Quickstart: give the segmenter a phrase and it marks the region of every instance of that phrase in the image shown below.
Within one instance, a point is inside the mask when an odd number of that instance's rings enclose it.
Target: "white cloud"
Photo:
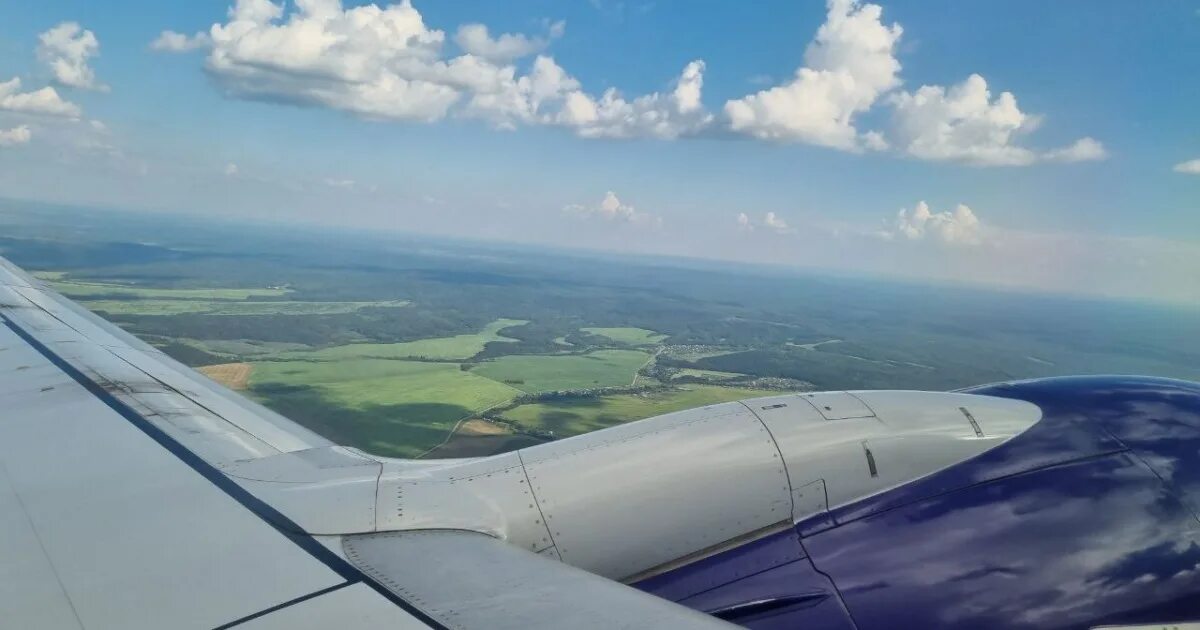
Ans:
[[[518,125],[554,125],[568,127],[585,137],[646,137],[673,138],[702,129],[713,120],[700,104],[703,62],[690,63],[668,93],[655,93],[626,100],[614,89],[597,98],[583,92],[580,83],[548,56],[538,55],[527,72],[521,73],[513,61],[539,52],[565,31],[563,22],[547,23],[545,35],[491,34],[483,24],[467,24],[458,29],[455,40],[464,54],[446,56],[444,31],[430,28],[409,0],[383,6],[372,4],[347,8],[338,0],[298,0],[290,7],[265,0],[237,0],[225,23],[214,24],[208,32],[211,48],[205,67],[230,96],[331,108],[369,119],[433,122],[454,115],[483,119],[500,128],[514,128]],[[165,31],[151,47],[171,51],[204,45],[204,38]]]
[[[75,118],[81,116],[81,110],[78,105],[62,99],[54,88],[49,86],[30,92],[21,92],[21,82],[18,77],[5,82],[0,82],[0,110],[42,115]]]
[[[701,59],[689,63],[675,81],[671,92],[646,94],[627,102],[616,89],[608,89],[598,100],[576,89],[565,94],[562,109],[555,118],[557,122],[574,128],[579,135],[586,137],[628,138],[645,136],[666,139],[697,133],[709,126],[713,119],[712,114],[706,111],[701,102],[701,95],[705,65]]]
[[[1042,158],[1050,161],[1069,162],[1094,161],[1103,160],[1108,157],[1108,152],[1100,142],[1090,137],[1084,137],[1069,146],[1059,149],[1046,152]]]
[[[1178,173],[1193,174],[1200,175],[1200,158],[1198,158],[1176,164],[1173,168],[1173,171]]]
[[[327,178],[323,181],[326,185],[334,188],[351,189],[355,187],[356,183],[354,180],[345,178]]]
[[[229,177],[235,177],[239,175],[239,168],[237,164],[231,162],[226,164],[223,170],[224,174]]]
[[[6,147],[28,143],[32,137],[32,133],[27,125],[23,125],[8,129],[0,129],[0,147]]]
[[[894,108],[892,135],[898,149],[914,157],[938,161],[955,161],[982,166],[1024,166],[1043,160],[1070,162],[1104,159],[1108,154],[1101,143],[1087,136],[1066,147],[1042,153],[1017,145],[1015,139],[1039,126],[1041,118],[1021,112],[1014,94],[1006,91],[993,98],[985,79],[977,74],[973,74],[961,83],[950,87],[926,85],[913,92],[896,93],[890,100]]]
[[[57,83],[68,87],[106,91],[108,87],[96,82],[94,71],[89,65],[89,59],[99,54],[99,42],[93,33],[74,22],[64,22],[39,35],[38,57],[49,66]]]
[[[755,231],[759,227],[781,234],[794,233],[795,229],[789,226],[786,220],[773,211],[769,211],[765,213],[761,222],[755,222],[750,216],[743,212],[737,214],[737,226],[740,231],[751,232]]]
[[[869,131],[862,134],[861,138],[863,147],[869,150],[876,151],[884,151],[890,148],[890,144],[881,132],[873,131]]]
[[[1024,165],[1033,163],[1037,157],[1033,151],[1010,144],[1013,137],[1030,119],[1019,109],[1013,93],[1003,92],[993,100],[983,77],[973,74],[962,83],[947,89],[941,86],[924,85],[914,93],[901,93],[894,96],[894,135],[900,149],[915,157],[931,160],[955,160],[984,165]]]
[[[701,106],[700,97],[703,80],[704,63],[699,60],[689,63],[675,81],[671,92],[642,95],[628,102],[616,89],[609,89],[598,99],[583,91],[578,80],[571,76],[550,57],[538,55],[529,74],[515,79],[510,72],[497,90],[475,94],[465,110],[466,115],[488,119],[498,127],[511,128],[517,123],[557,125],[573,129],[578,135],[588,138],[615,138],[648,137],[671,139],[701,131],[711,123],[714,117]]]
[[[954,210],[933,213],[926,202],[920,200],[912,211],[901,209],[898,213],[892,226],[879,234],[886,240],[902,238],[915,241],[931,238],[948,245],[978,245],[981,241],[981,223],[972,210],[964,204],[957,205]]]
[[[229,14],[229,22],[211,27],[212,50],[206,61],[210,73],[234,96],[320,106],[347,111],[364,117],[430,121],[442,118],[458,98],[460,80],[446,64],[437,61],[444,38],[444,32],[427,28],[420,15],[408,1],[382,8],[374,4],[344,9],[338,0],[298,0],[286,17],[284,7],[265,0],[239,0]]]
[[[919,159],[963,162],[983,166],[1026,165],[1041,161],[1075,162],[1105,159],[1108,153],[1100,142],[1087,136],[1065,147],[1041,153],[1014,143],[1021,134],[1033,131],[1041,120],[1019,110],[1014,94],[1005,91],[993,99],[984,78],[974,73],[961,83],[950,87],[926,85],[913,92],[892,93],[901,85],[900,65],[895,53],[903,28],[898,24],[885,25],[880,6],[853,0],[827,0],[827,19],[805,51],[805,64],[789,82],[725,103],[724,111],[731,129],[763,140],[804,142],[849,151],[884,151],[891,148]],[[860,131],[855,124],[857,116],[872,109],[879,102],[893,107],[893,126],[887,136],[877,131]]]
[[[548,46],[550,39],[561,37],[565,30],[565,22],[560,21],[549,25],[548,38],[528,37],[522,34],[502,34],[494,39],[490,36],[487,26],[475,23],[460,26],[455,36],[455,41],[464,52],[496,62],[505,63],[540,52]]]
[[[661,227],[663,223],[663,218],[639,211],[633,206],[622,202],[613,191],[608,191],[600,203],[593,205],[586,205],[572,204],[564,207],[562,212],[584,218],[595,218],[612,222],[657,227]]]
[[[212,43],[210,36],[204,32],[198,32],[191,36],[170,30],[165,30],[150,44],[150,48],[155,51],[176,53],[192,51],[209,47]]]
[[[497,69],[491,89],[477,90],[463,110],[463,115],[487,120],[499,128],[512,129],[518,124],[554,124],[557,115],[568,102],[570,94],[579,92],[580,84],[550,57],[539,55],[534,61],[528,74],[518,77],[513,66]]]
[[[893,53],[903,30],[898,24],[884,25],[881,20],[882,8],[873,4],[862,5],[856,0],[829,0],[826,20],[805,52],[805,64],[790,82],[726,103],[724,109],[732,129],[761,139],[803,142],[846,150],[879,147],[881,138],[875,135],[865,139],[854,126],[854,116],[869,110],[881,94],[899,85],[900,64]]]
[[[764,217],[763,225],[772,230],[781,233],[791,231],[786,221],[782,217],[778,217],[775,212],[767,212]]]
[[[665,90],[628,98],[613,87],[596,96],[544,51],[564,30],[563,22],[547,23],[544,35],[493,34],[483,23],[460,25],[453,38],[461,55],[446,54],[446,32],[428,26],[410,0],[388,5],[343,6],[341,0],[300,0],[286,4],[263,0],[237,0],[226,21],[193,36],[165,30],[150,47],[160,50],[178,51],[211,46],[205,67],[230,97],[290,103],[341,110],[366,119],[432,122],[453,116],[481,119],[502,130],[525,125],[561,126],[587,138],[676,138],[700,134],[713,127],[715,118],[702,103],[705,62],[691,61]],[[982,76],[972,75],[956,87],[924,86],[914,92],[896,92],[902,83],[896,49],[904,29],[897,23],[885,24],[881,7],[858,0],[827,0],[827,17],[805,50],[804,64],[790,81],[725,103],[723,124],[734,132],[763,140],[803,142],[850,151],[894,151],[923,159],[957,161],[980,165],[1023,165],[1045,160],[1065,162],[1103,159],[1107,152],[1098,141],[1085,137],[1063,148],[1040,152],[1017,145],[1017,137],[1034,129],[1040,119],[1022,112],[1009,91],[993,99]],[[890,132],[858,129],[857,118],[880,103],[895,108]],[[516,62],[536,54],[529,64]]]

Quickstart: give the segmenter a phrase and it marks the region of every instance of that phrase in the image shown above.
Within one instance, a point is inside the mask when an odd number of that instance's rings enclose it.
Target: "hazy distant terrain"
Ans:
[[[496,452],[683,408],[795,389],[892,388],[950,389],[997,380],[1079,373],[1140,373],[1200,380],[1200,311],[1141,304],[812,276],[778,270],[659,259],[629,259],[417,238],[265,228],[44,207],[0,201],[0,253],[61,292],[185,362],[334,440],[384,455],[446,457]]]

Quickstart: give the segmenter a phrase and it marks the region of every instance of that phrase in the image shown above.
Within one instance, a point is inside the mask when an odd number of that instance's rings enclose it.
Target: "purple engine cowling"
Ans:
[[[1044,417],[1030,429],[994,450],[908,484],[804,520],[794,527],[640,582],[643,590],[751,628],[859,629],[924,628],[1084,628],[1107,625],[1200,621],[1200,383],[1141,377],[1070,377],[1005,383],[974,388],[967,392],[1024,400],[1040,406]]]

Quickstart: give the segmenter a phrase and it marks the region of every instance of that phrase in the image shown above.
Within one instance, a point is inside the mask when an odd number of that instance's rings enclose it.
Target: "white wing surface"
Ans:
[[[381,534],[373,496],[358,502],[353,493],[311,492],[326,470],[340,471],[328,478],[377,479],[388,462],[331,443],[296,424],[225,389],[74,304],[0,258],[0,610],[5,628],[357,628],[724,627],[722,622],[481,534],[440,530]],[[230,472],[265,469],[256,479]],[[293,483],[299,474],[309,483]]]

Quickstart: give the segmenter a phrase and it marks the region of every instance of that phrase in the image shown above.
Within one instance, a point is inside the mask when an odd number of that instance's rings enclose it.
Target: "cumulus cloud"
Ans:
[[[228,177],[235,177],[239,175],[239,168],[237,164],[231,162],[226,164],[223,170],[224,175]]]
[[[99,54],[99,43],[93,32],[82,28],[77,22],[64,22],[39,35],[38,57],[51,69],[55,82],[61,85],[75,88],[107,91],[108,87],[97,82],[94,71],[89,65],[89,59]]]
[[[1173,171],[1179,173],[1200,175],[1200,158],[1198,158],[1178,163],[1173,167]]]
[[[985,79],[979,75],[973,74],[962,83],[947,89],[941,86],[926,85],[911,93],[899,93],[892,98],[894,109],[894,134],[899,147],[910,155],[928,160],[958,160],[988,165],[1020,165],[1032,163],[1037,157],[1032,151],[1010,144],[1014,135],[1032,120],[1019,109],[1013,93],[1003,92],[993,100]]]
[[[920,200],[913,210],[902,209],[898,212],[892,225],[879,234],[887,240],[902,239],[918,241],[930,238],[947,245],[978,245],[981,241],[981,223],[973,211],[964,204],[957,205],[954,210],[933,213],[926,202]]]
[[[19,76],[0,82],[0,113],[23,124],[0,130],[0,147],[30,143],[36,131],[39,142],[53,147],[59,160],[65,163],[84,158],[105,157],[114,166],[122,168],[132,163],[124,153],[114,145],[108,128],[101,121],[84,118],[80,106],[63,98],[60,91],[65,87],[108,91],[107,87],[97,82],[93,71],[87,64],[98,52],[100,46],[93,33],[84,29],[74,22],[64,22],[40,34],[36,52],[38,59],[50,68],[55,86],[47,85],[37,89],[27,89]],[[31,119],[40,118],[34,127]]]
[[[914,157],[928,160],[955,161],[984,166],[1023,166],[1042,160],[1069,162],[1104,159],[1108,154],[1101,143],[1089,137],[1081,139],[1067,147],[1042,153],[1017,145],[1015,141],[1021,134],[1031,131],[1040,123],[1040,118],[1021,112],[1014,94],[1006,91],[993,98],[985,79],[977,74],[973,74],[961,83],[950,87],[926,85],[911,93],[903,92],[893,95],[890,100],[894,108],[893,138],[899,149]]]
[[[562,209],[564,213],[584,218],[594,218],[612,222],[659,227],[663,224],[662,218],[639,211],[633,206],[622,202],[613,191],[608,191],[598,204],[590,205],[569,204]]]
[[[531,70],[524,76],[517,76],[514,67],[508,66],[497,73],[491,89],[476,90],[463,110],[463,115],[487,120],[497,127],[508,129],[515,128],[517,124],[553,124],[562,122],[563,107],[581,94],[580,83],[570,75],[549,56],[539,55],[533,62]],[[484,62],[471,62],[483,68],[490,67]]]
[[[486,25],[475,23],[460,26],[455,36],[455,41],[464,52],[496,62],[505,63],[540,52],[548,46],[550,39],[561,37],[565,30],[565,22],[561,21],[549,25],[548,38],[528,37],[522,34],[502,34],[493,40]]]
[[[677,138],[702,134],[716,125],[717,119],[702,103],[705,61],[694,59],[663,90],[629,97],[613,87],[596,96],[545,51],[565,31],[563,22],[547,23],[544,34],[492,33],[485,24],[469,23],[459,27],[452,38],[459,54],[446,54],[446,33],[428,25],[410,0],[386,5],[368,4],[346,8],[340,0],[297,0],[292,4],[265,0],[236,0],[225,21],[192,36],[165,30],[150,47],[173,52],[209,47],[206,68],[228,96],[336,109],[367,119],[430,122],[453,116],[481,119],[502,130],[532,125],[560,126],[586,138]],[[784,83],[724,103],[721,125],[734,132],[762,140],[802,142],[849,151],[892,151],[922,159],[964,162],[979,165],[1023,165],[1041,161],[1073,162],[1102,159],[1108,154],[1097,140],[1084,137],[1065,147],[1041,152],[1018,145],[1015,139],[1035,128],[1039,118],[1022,112],[1009,91],[993,98],[983,77],[975,74],[951,88],[927,84],[914,92],[899,92],[901,65],[895,53],[904,29],[897,23],[884,23],[881,6],[857,0],[827,0],[827,17],[805,50],[803,66]],[[857,118],[881,104],[894,109],[890,130],[859,130]]]
[[[775,212],[766,212],[764,218],[763,225],[772,230],[781,233],[787,232],[791,230],[785,220],[781,217],[777,216]]]
[[[866,138],[854,127],[854,116],[870,109],[883,93],[899,85],[900,64],[895,55],[895,47],[903,31],[899,24],[883,24],[881,7],[874,4],[861,5],[857,0],[829,0],[826,20],[805,52],[805,66],[798,69],[792,81],[725,103],[724,110],[732,130],[762,139],[803,142],[846,150],[879,149],[882,138],[876,134]]]
[[[791,233],[796,230],[788,225],[786,220],[773,211],[768,211],[763,216],[762,220],[758,222],[754,221],[750,216],[743,212],[737,214],[737,226],[740,231],[752,232],[759,228],[765,229],[780,234]]]
[[[284,7],[266,0],[238,0],[225,23],[211,26],[212,49],[207,59],[207,68],[229,94],[240,97],[320,106],[347,111],[366,117],[417,120],[439,120],[459,97],[455,85],[467,79],[437,59],[445,34],[428,28],[410,2],[385,7],[366,5],[344,10],[339,0],[298,0],[286,17]]]
[[[1046,152],[1043,156],[1045,160],[1064,162],[1097,161],[1108,158],[1108,152],[1100,142],[1090,137],[1084,137],[1069,146],[1059,149]]]
[[[654,93],[626,101],[615,88],[607,90],[598,100],[579,90],[569,91],[564,97],[564,106],[555,118],[556,122],[575,128],[578,134],[584,137],[624,138],[642,136],[671,139],[701,131],[713,122],[713,115],[705,110],[701,102],[701,96],[705,66],[701,59],[689,63],[674,82],[673,89],[668,93]]]
[[[191,36],[170,30],[165,30],[150,44],[150,48],[156,51],[177,53],[203,49],[211,46],[212,40],[206,32],[198,32]]]
[[[205,66],[229,96],[337,109],[368,119],[432,122],[453,115],[483,119],[502,129],[523,125],[553,125],[567,127],[586,137],[619,137],[646,136],[672,138],[701,129],[713,120],[700,104],[703,62],[690,63],[668,93],[655,93],[628,100],[614,89],[597,98],[583,91],[579,82],[547,55],[538,55],[523,73],[515,62],[543,51],[565,28],[562,22],[547,24],[545,36],[503,33],[494,36],[482,23],[461,26],[453,38],[463,54],[445,55],[445,32],[428,26],[409,0],[383,6],[372,4],[347,8],[338,0],[298,0],[290,7],[267,0],[237,0],[226,22],[212,25],[207,36],[189,37],[167,30],[151,46],[157,50],[178,51],[207,45],[211,47]]]
[[[27,125],[22,125],[9,129],[0,129],[0,147],[8,147],[16,145],[28,143],[32,137],[32,133]]]
[[[49,86],[30,92],[21,92],[21,81],[18,77],[5,82],[0,82],[0,110],[39,115],[68,117],[77,119],[81,114],[81,110],[78,105],[62,99],[56,90]]]
[[[1019,135],[1033,131],[1041,119],[1020,111],[1013,93],[1003,92],[993,98],[983,77],[974,73],[961,83],[950,87],[926,85],[913,92],[899,92],[901,67],[895,49],[904,29],[898,24],[884,24],[881,7],[856,0],[828,0],[826,19],[805,51],[805,64],[789,82],[725,103],[724,112],[731,130],[765,140],[801,142],[849,151],[883,151],[891,149],[924,160],[954,161],[983,166],[1019,166],[1042,161],[1075,162],[1105,159],[1108,153],[1100,142],[1087,136],[1066,147],[1040,152],[1016,144]],[[892,107],[892,126],[887,132],[858,130],[855,118],[879,103]]]

